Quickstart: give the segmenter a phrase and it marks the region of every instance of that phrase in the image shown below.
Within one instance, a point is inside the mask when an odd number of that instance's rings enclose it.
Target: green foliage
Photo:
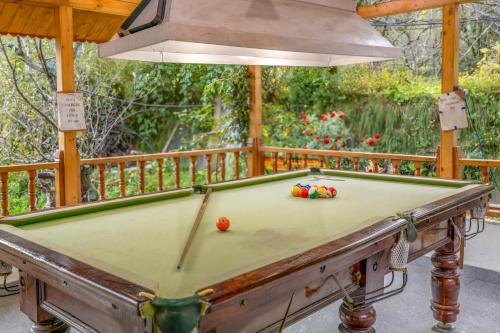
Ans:
[[[297,120],[301,112],[317,114],[334,112],[346,114],[346,124],[350,131],[354,142],[363,142],[366,138],[380,132],[382,137],[377,146],[376,151],[415,154],[433,154],[439,143],[439,122],[437,100],[440,93],[440,84],[439,80],[417,76],[399,67],[372,65],[347,66],[341,70],[325,69],[282,68],[265,68],[264,75],[265,102],[264,107],[266,144],[293,147],[301,147],[305,145],[302,133],[303,129]],[[479,153],[479,146],[475,128],[482,139],[486,158],[500,158],[500,94],[499,59],[500,47],[496,46],[493,50],[483,50],[484,58],[478,65],[476,70],[461,77],[461,84],[469,91],[468,98],[471,127],[460,132],[460,144],[464,149],[466,156],[477,157]]]

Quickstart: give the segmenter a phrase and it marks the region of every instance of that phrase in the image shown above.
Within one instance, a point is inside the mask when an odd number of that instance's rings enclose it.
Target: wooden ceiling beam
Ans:
[[[357,9],[357,14],[366,19],[385,16],[400,14],[429,9],[438,8],[448,5],[470,3],[479,2],[479,0],[396,0],[392,1],[359,7]]]
[[[0,0],[0,2],[15,3],[22,5],[28,5],[46,7],[53,7],[68,6],[76,10],[80,10],[84,11],[115,15],[127,17],[130,15],[140,2],[140,0]]]

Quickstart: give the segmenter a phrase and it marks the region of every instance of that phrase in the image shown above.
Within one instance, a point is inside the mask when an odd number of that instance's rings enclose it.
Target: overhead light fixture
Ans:
[[[99,46],[99,55],[106,58],[160,62],[216,64],[307,66],[320,66],[324,67],[387,60],[401,56],[401,50],[394,47],[366,21],[356,14],[356,1],[346,0],[146,0],[141,3],[133,14],[124,24],[121,31],[115,39]]]

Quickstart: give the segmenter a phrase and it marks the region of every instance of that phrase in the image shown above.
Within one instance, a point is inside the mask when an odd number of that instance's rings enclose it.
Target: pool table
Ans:
[[[493,188],[480,183],[318,169],[313,169],[264,176],[185,189],[32,213],[0,219],[0,260],[20,269],[21,309],[34,323],[32,332],[65,332],[70,325],[83,332],[189,332],[195,325],[199,332],[222,333],[276,331],[347,295],[381,294],[385,276],[388,272],[391,249],[411,222],[418,232],[417,240],[410,244],[409,261],[434,250],[431,307],[441,328],[454,322],[459,312],[459,252],[465,232],[465,214],[472,209],[485,207]],[[344,301],[339,311],[341,319],[340,332],[373,333],[376,315],[373,303],[352,308]],[[304,199],[291,196],[291,189],[296,183],[334,186],[339,194],[333,199]],[[212,189],[205,211],[181,269],[176,266],[208,188]],[[227,216],[232,223],[227,232],[218,231],[214,223],[219,216]]]

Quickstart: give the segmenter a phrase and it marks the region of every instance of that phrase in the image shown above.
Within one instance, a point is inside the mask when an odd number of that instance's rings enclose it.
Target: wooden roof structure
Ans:
[[[110,40],[116,33],[125,20],[130,16],[141,0],[0,0],[0,35],[29,36],[43,38],[56,38],[57,28],[57,9],[61,6],[67,6],[73,8],[73,41],[101,43]]]

